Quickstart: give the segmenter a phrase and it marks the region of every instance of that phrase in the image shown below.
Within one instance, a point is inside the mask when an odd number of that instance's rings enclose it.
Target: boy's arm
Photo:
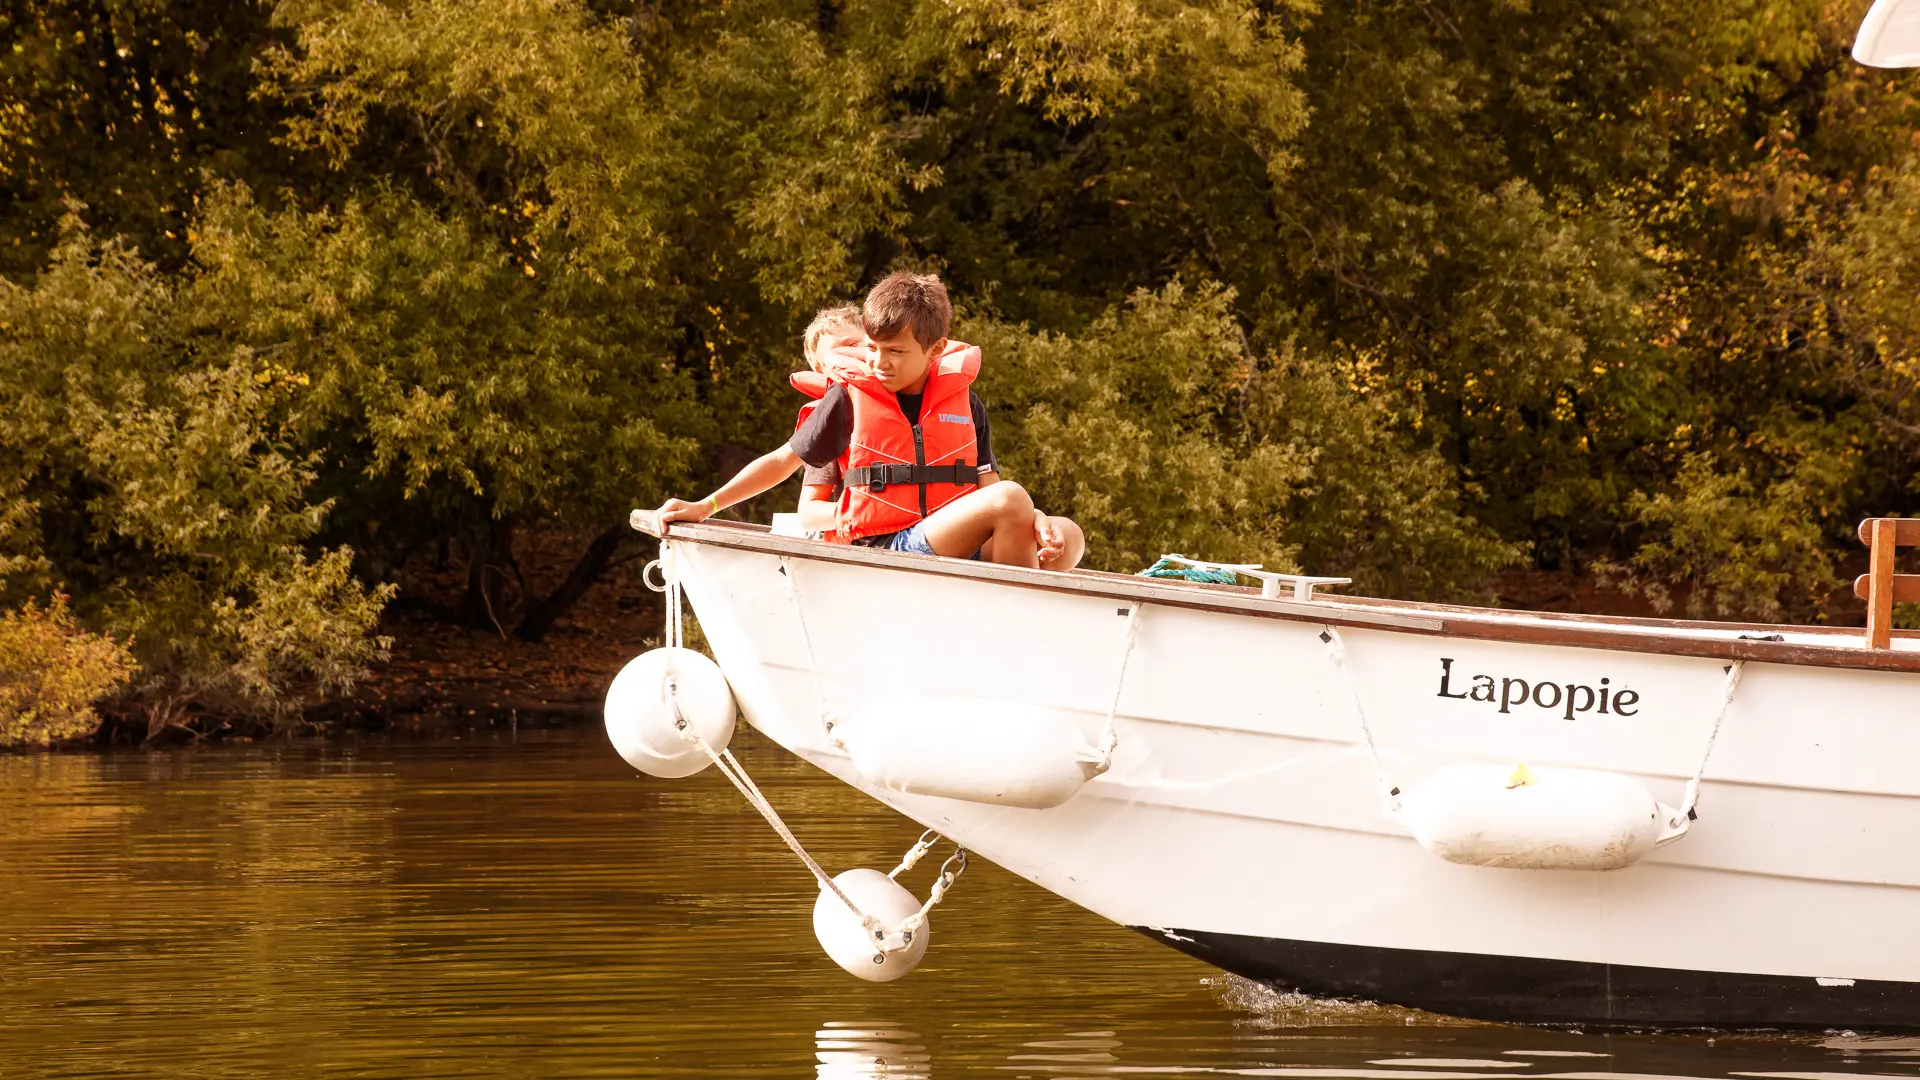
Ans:
[[[802,461],[789,444],[754,460],[705,500],[693,504],[679,499],[670,499],[655,512],[661,524],[677,521],[698,522],[704,520],[721,509],[765,492],[785,480],[801,467]]]
[[[802,528],[811,531],[827,532],[838,526],[838,502],[834,495],[834,487],[830,485],[808,485],[803,487],[798,509],[799,521]]]

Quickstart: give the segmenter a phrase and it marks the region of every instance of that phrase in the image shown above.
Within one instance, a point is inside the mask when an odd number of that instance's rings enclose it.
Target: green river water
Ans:
[[[1237,1075],[1443,1080],[1504,1076],[1585,1080],[1612,1075],[1808,1078],[1872,1075],[1920,1077],[1920,1041],[1832,1036],[1606,1036],[1457,1023],[1391,1009],[1296,1000],[1221,974],[977,861],[933,920],[932,950],[919,970],[894,985],[862,984],[830,964],[811,939],[812,881],[723,779],[710,773],[671,783],[636,777],[595,730],[440,742],[287,743],[149,752],[0,756],[0,1077],[148,1077],[1045,1077]],[[891,868],[918,828],[746,733],[736,748],[778,807],[827,866]],[[924,894],[932,859],[911,880]]]

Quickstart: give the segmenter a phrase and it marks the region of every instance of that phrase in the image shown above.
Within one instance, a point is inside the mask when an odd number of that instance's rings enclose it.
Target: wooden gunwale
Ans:
[[[695,525],[676,523],[670,527],[670,538],[805,559],[990,581],[1046,591],[1066,592],[1126,602],[1139,602],[1309,622],[1436,633],[1442,628],[1441,620],[1425,615],[1388,612],[1339,612],[1318,604],[1266,599],[1237,590],[1203,590],[1188,583],[1105,574],[1064,573],[918,555],[776,535],[762,527],[732,522],[708,522]]]
[[[1657,629],[1706,630],[1740,634],[1792,633],[1798,635],[1831,636],[1848,640],[1865,640],[1865,631],[1859,627],[1819,625],[1772,624],[1748,622],[1657,618],[1653,617],[1570,613],[1517,609],[1493,609],[1442,603],[1390,600],[1341,594],[1327,594],[1327,599],[1364,606],[1402,607],[1445,615],[1475,616],[1490,613],[1504,617],[1522,617],[1533,620],[1619,626],[1638,626]],[[1894,630],[1894,638],[1920,638],[1920,630]]]
[[[1645,627],[1655,630],[1703,630],[1736,634],[1790,633],[1806,636],[1832,636],[1848,640],[1864,640],[1865,631],[1859,627],[1821,625],[1777,624],[1731,621],[1678,619],[1637,616],[1568,613],[1515,608],[1490,608],[1459,604],[1387,599],[1327,591],[1317,594],[1316,602],[1406,610],[1445,616],[1515,619],[1620,626]],[[1200,585],[1175,581],[1181,585],[1259,596],[1260,589],[1244,586]],[[1079,569],[1076,574],[1126,581],[1138,580],[1137,576]],[[1895,629],[1892,637],[1920,639],[1920,630]]]
[[[773,534],[764,526],[724,520],[696,524],[674,523],[668,531],[672,539],[796,558],[995,582],[1020,587],[1315,624],[1384,629],[1432,636],[1843,669],[1920,672],[1920,651],[1867,650],[1863,632],[1834,628],[1569,615],[1345,597],[1307,602],[1261,598],[1257,590],[1088,571],[1061,573],[831,544]],[[1834,645],[1740,639],[1741,634],[1780,633],[1832,635],[1846,642]],[[637,530],[659,537],[648,513],[636,511],[631,522]],[[1668,629],[1726,632],[1725,638],[1663,632]]]

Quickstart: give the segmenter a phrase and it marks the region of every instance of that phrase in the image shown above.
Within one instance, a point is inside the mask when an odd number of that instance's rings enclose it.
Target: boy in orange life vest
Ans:
[[[978,349],[947,350],[951,311],[943,285],[935,277],[897,273],[875,286],[862,310],[873,374],[836,379],[786,447],[755,462],[701,504],[670,500],[659,511],[661,521],[702,520],[722,505],[759,493],[792,473],[787,454],[819,469],[838,462],[846,473],[835,526],[844,540],[909,552],[983,558],[1000,563],[1032,567],[1058,558],[1079,530],[1037,512],[1024,488],[998,479],[985,429],[985,411],[970,386],[981,362]]]
[[[804,373],[793,376],[794,383],[815,398],[800,410],[801,425],[817,409],[827,387],[826,379],[864,376],[870,373],[861,309],[853,304],[820,310],[803,337],[806,358],[816,378],[809,379]],[[800,523],[813,536],[834,532],[838,523],[844,471],[840,459],[822,466],[806,466],[798,512]],[[1078,525],[1066,517],[1040,515],[1047,520],[1035,523],[1042,538],[1039,554],[1041,568],[1064,571],[1075,568],[1084,554],[1085,538]],[[976,395],[970,395],[970,409],[977,427],[981,461],[992,461],[986,414]],[[962,347],[949,344],[949,352]]]

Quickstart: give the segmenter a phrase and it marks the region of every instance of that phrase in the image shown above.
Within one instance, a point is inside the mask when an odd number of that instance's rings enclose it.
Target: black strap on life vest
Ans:
[[[883,464],[854,468],[847,471],[844,479],[848,487],[865,487],[872,492],[882,492],[890,485],[922,485],[938,483],[977,485],[979,481],[978,468],[963,461],[951,465],[933,466],[919,466],[908,464]]]

